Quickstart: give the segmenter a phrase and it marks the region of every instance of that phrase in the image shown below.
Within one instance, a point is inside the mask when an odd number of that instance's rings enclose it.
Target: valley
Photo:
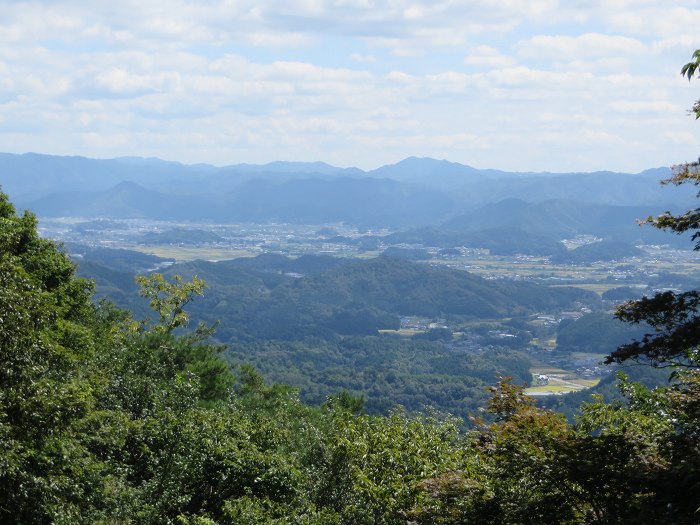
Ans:
[[[637,222],[664,209],[681,211],[696,199],[692,188],[659,186],[658,181],[670,173],[665,167],[636,173],[526,173],[485,170],[434,159],[413,157],[372,170],[337,168],[323,163],[283,163],[226,166],[186,165],[153,159],[95,159],[3,154],[0,163],[6,174],[2,188],[18,193],[21,205],[38,213],[40,235],[63,242],[82,276],[96,281],[96,298],[106,298],[144,320],[150,310],[134,281],[135,275],[154,272],[200,278],[209,284],[204,296],[190,304],[192,324],[216,325],[215,339],[227,348],[226,357],[236,368],[252,363],[268,380],[293,386],[304,400],[317,405],[341,390],[364,398],[369,413],[385,413],[397,404],[418,412],[433,407],[460,415],[475,411],[483,404],[489,386],[503,376],[512,376],[544,400],[574,397],[607,388],[614,380],[616,366],[600,366],[601,360],[619,345],[643,335],[644,327],[624,325],[613,319],[614,305],[659,291],[695,289],[700,278],[700,260],[688,235],[673,236]],[[547,384],[536,384],[540,375],[548,375]]]
[[[220,322],[218,337],[233,349],[228,356],[233,364],[252,363],[269,378],[299,388],[303,399],[317,404],[339,388],[367,397],[369,411],[384,411],[396,402],[417,410],[433,405],[456,412],[474,409],[474,402],[483,398],[476,383],[464,390],[464,376],[458,382],[456,399],[446,400],[435,391],[445,388],[445,370],[430,363],[435,360],[455,363],[470,359],[488,359],[493,352],[517,353],[530,363],[519,369],[519,380],[531,384],[526,392],[536,396],[559,395],[591,388],[614,370],[599,364],[606,355],[629,337],[642,334],[623,325],[610,328],[604,339],[588,344],[586,328],[562,344],[561,329],[591,315],[606,315],[618,302],[658,291],[685,289],[700,280],[700,258],[696,252],[665,245],[640,245],[634,256],[608,260],[591,260],[575,264],[539,254],[491,254],[488,247],[451,245],[439,237],[431,244],[429,237],[421,242],[402,242],[404,233],[384,228],[365,228],[339,224],[214,224],[131,219],[42,218],[40,230],[42,235],[63,241],[76,262],[82,264],[95,259],[97,251],[105,249],[111,261],[115,249],[127,254],[144,254],[155,257],[140,266],[129,264],[116,269],[133,273],[156,271],[197,275],[211,282],[203,308],[194,307],[194,319],[211,323]],[[316,329],[300,329],[273,320],[274,329],[259,327],[242,336],[232,325],[256,325],[256,321],[225,306],[229,303],[254,309],[247,277],[208,277],[203,260],[279,276],[263,286],[270,295],[281,284],[302,279],[318,271],[362,261],[371,261],[384,253],[402,258],[407,264],[467,273],[493,282],[536,283],[551,289],[577,289],[593,293],[584,300],[560,307],[476,318],[437,311],[429,318],[405,309],[361,314],[336,313],[337,321],[320,321],[325,313],[309,314],[345,338],[362,337],[364,346],[380,345],[382,357],[358,361]],[[85,276],[97,278],[98,292],[139,312],[134,286],[124,285],[134,278],[123,276],[122,284],[105,283],[99,272],[86,267]],[[580,234],[560,241],[564,252],[600,245],[603,240],[593,235]],[[365,323],[368,315],[375,320],[344,333],[335,323]],[[237,290],[219,283],[219,279],[239,281]],[[426,360],[424,365],[414,358],[417,344]],[[309,299],[302,308],[314,311],[316,299]],[[500,373],[495,369],[483,379],[495,380]],[[279,341],[272,352],[265,340]],[[275,315],[263,307],[258,316]],[[318,257],[325,262],[303,267]],[[402,388],[418,392],[407,397]],[[291,304],[283,308],[300,309],[300,304]],[[398,377],[404,385],[396,390]],[[356,378],[345,375],[347,368]]]

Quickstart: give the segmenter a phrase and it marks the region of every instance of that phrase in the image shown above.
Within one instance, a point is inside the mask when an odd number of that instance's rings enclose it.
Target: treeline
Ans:
[[[552,257],[551,261],[556,264],[573,264],[582,265],[589,264],[599,261],[609,261],[618,260],[631,257],[638,257],[646,255],[644,251],[626,242],[616,241],[604,241],[606,240],[581,246],[575,249],[558,254]]]
[[[419,244],[427,246],[434,246],[446,249],[462,246],[466,247],[488,249],[492,255],[512,255],[519,254],[548,256],[565,253],[566,249],[559,239],[556,234],[550,234],[537,231],[528,231],[514,223],[506,226],[485,224],[480,229],[474,230],[463,225],[453,229],[448,224],[441,229],[433,228],[420,228],[394,233],[380,238],[384,243],[396,243]]]

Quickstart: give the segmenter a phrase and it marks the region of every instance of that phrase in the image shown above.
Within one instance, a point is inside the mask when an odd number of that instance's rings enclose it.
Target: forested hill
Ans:
[[[551,258],[552,262],[558,264],[564,263],[573,264],[589,264],[596,261],[606,261],[619,260],[630,257],[639,257],[645,255],[642,250],[628,243],[617,241],[603,241],[581,246],[573,250],[558,253]]]
[[[254,258],[243,258],[215,263],[203,261],[179,264],[165,270],[167,276],[203,277],[207,284],[206,294],[188,306],[194,321],[218,322],[216,338],[228,344],[227,358],[234,364],[252,363],[269,378],[297,387],[303,400],[317,404],[340,389],[364,396],[366,411],[385,414],[398,403],[411,410],[423,410],[429,407],[460,413],[476,410],[485,399],[487,386],[505,374],[525,383],[530,380],[530,358],[507,348],[486,352],[471,352],[425,337],[407,338],[378,333],[381,329],[399,329],[399,316],[446,317],[452,325],[470,321],[496,323],[505,315],[569,308],[576,301],[597,301],[596,295],[570,289],[497,283],[462,272],[383,257],[365,260],[319,256],[292,258],[267,253]],[[133,275],[106,266],[108,259],[96,264],[85,257],[80,260],[79,273],[97,280],[97,292],[129,308],[140,318],[150,315],[144,300],[139,298]]]
[[[350,335],[371,335],[382,329],[397,329],[400,315],[412,315],[466,319],[498,318],[571,308],[575,303],[594,304],[599,300],[597,294],[576,288],[556,287],[552,288],[531,283],[489,281],[466,272],[435,267],[387,257],[365,260],[331,259],[327,257],[309,256],[297,260],[272,256],[261,256],[255,259],[245,259],[216,263],[200,261],[174,265],[163,272],[167,275],[199,276],[210,285],[206,296],[192,305],[192,317],[210,322],[220,321],[219,336],[224,342],[233,339],[294,339],[331,333]],[[90,267],[98,284],[98,291],[107,290],[120,300],[125,300],[123,288],[118,296],[115,292],[122,287],[114,281],[116,275],[97,271],[97,267]],[[331,261],[337,266],[318,272],[309,271],[304,277],[284,275],[290,269],[321,269],[332,266]],[[120,276],[119,283],[127,282],[126,276]],[[131,293],[135,296],[135,288],[131,285]]]

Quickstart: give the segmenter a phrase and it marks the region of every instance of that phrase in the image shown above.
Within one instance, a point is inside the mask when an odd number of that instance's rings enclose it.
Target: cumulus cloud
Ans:
[[[477,45],[464,59],[464,63],[469,66],[482,66],[488,68],[498,68],[511,67],[515,65],[516,61],[513,57],[501,54],[497,48],[487,45]]]
[[[649,100],[645,101],[633,100],[621,100],[619,101],[614,101],[610,103],[610,108],[623,113],[640,114],[647,114],[651,113],[668,114],[672,112],[678,112],[682,109],[669,101],[661,100]]]
[[[520,43],[518,47],[518,52],[521,56],[562,61],[585,58],[614,57],[622,55],[642,56],[646,50],[645,45],[637,39],[619,35],[609,35],[597,33],[587,33],[575,36],[553,35],[538,35]]]
[[[596,0],[565,7],[555,0],[506,0],[502,2],[449,0],[231,0],[154,2],[122,1],[37,0],[4,3],[0,20],[0,141],[11,150],[102,156],[141,155],[226,164],[239,161],[262,162],[278,159],[318,160],[371,167],[411,155],[439,156],[479,166],[512,169],[635,169],[692,158],[692,119],[686,119],[684,109],[692,104],[697,88],[678,76],[678,69],[700,42],[693,30],[700,18],[697,2]]]
[[[377,59],[374,55],[371,54],[365,55],[358,53],[352,53],[350,56],[351,60],[358,62],[365,63],[374,63],[378,60]]]

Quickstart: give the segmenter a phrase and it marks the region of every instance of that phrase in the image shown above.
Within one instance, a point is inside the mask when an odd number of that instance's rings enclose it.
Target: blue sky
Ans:
[[[206,162],[218,165],[279,160],[320,161],[369,169],[410,156],[430,156],[486,168],[526,171],[589,171],[606,169],[632,172],[698,158],[700,126],[686,111],[700,95],[700,83],[683,80],[678,71],[700,44],[700,2],[621,0],[567,2],[554,0],[446,1],[372,0],[317,0],[101,1],[59,0],[27,2],[0,0],[0,151],[45,153],[106,158],[131,155],[152,156],[189,163]]]

